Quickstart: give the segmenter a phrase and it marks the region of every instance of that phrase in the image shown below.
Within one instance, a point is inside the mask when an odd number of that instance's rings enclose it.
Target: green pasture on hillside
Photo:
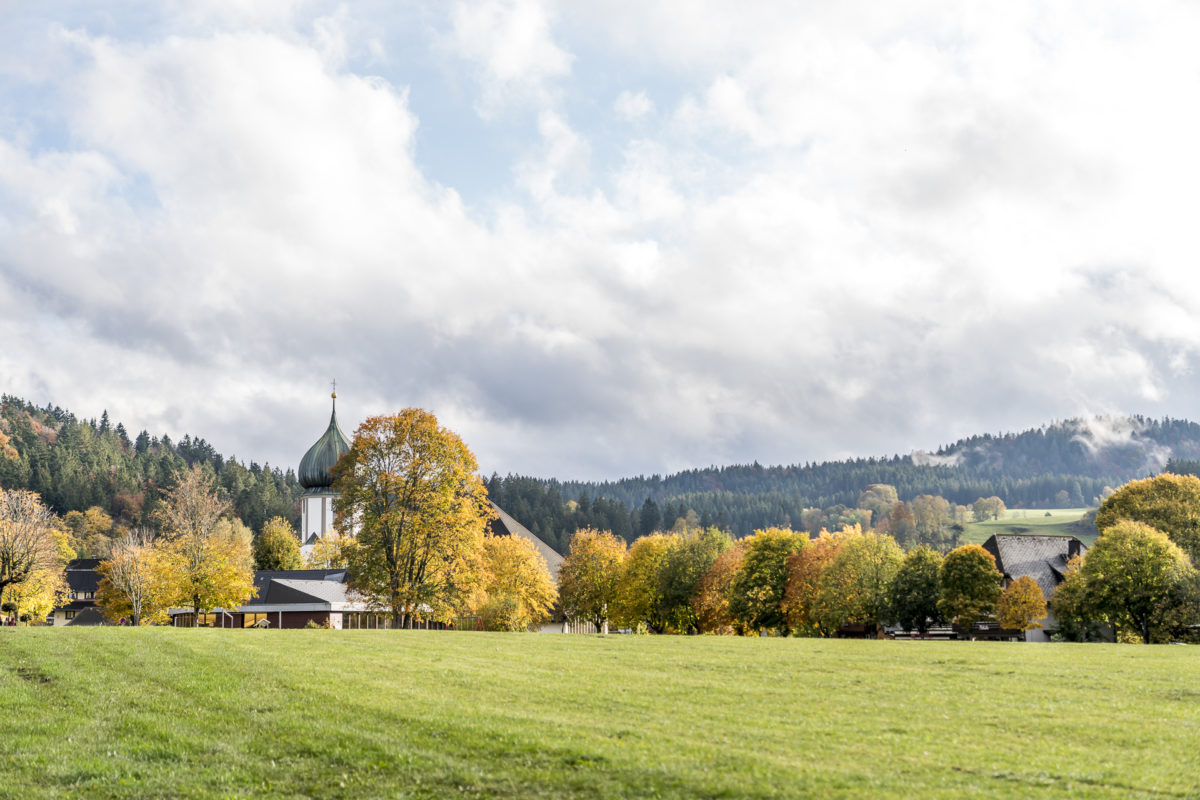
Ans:
[[[961,544],[981,544],[994,534],[1021,534],[1074,536],[1090,546],[1097,536],[1095,529],[1080,523],[1081,517],[1091,509],[1084,508],[1066,509],[1010,509],[1003,519],[967,523]]]
[[[1188,647],[556,635],[386,631],[239,631],[111,628],[0,630],[0,797],[83,797],[708,798],[779,797],[1195,797],[1200,795],[1200,650]]]

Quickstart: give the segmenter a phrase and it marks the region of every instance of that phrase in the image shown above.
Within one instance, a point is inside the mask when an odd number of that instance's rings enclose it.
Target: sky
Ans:
[[[1078,415],[1131,413],[1200,419],[1200,202],[1200,5],[1181,3],[749,3],[688,0],[385,2],[0,0],[0,390],[157,434],[202,436],[226,455],[292,469],[328,423],[330,381],[337,379],[339,419],[348,434],[366,417],[419,405],[463,437],[485,471],[596,480],[732,463],[792,463],[929,450],[974,433],[1015,431]]]

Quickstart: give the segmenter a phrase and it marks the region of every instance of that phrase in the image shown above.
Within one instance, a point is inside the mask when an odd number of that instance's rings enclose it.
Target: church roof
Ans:
[[[350,448],[350,442],[338,426],[336,415],[336,392],[333,396],[334,405],[328,428],[319,440],[305,453],[299,465],[298,478],[300,485],[306,489],[318,489],[327,488],[332,485],[333,479],[330,471],[337,462]]]
[[[490,506],[497,516],[489,523],[493,535],[510,535],[525,539],[531,542],[546,562],[551,575],[556,581],[563,558],[560,554],[489,499]]]

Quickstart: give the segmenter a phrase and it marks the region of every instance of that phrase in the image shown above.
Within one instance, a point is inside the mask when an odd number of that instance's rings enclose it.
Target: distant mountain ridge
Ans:
[[[902,500],[921,494],[937,494],[966,505],[984,491],[1001,496],[1011,506],[1035,506],[1053,504],[1057,492],[1065,489],[1087,504],[1106,488],[1162,471],[1170,461],[1200,460],[1200,423],[1166,418],[1159,420],[1138,416],[1108,416],[1070,419],[1012,434],[982,434],[966,438],[932,452],[916,451],[908,455],[763,467],[758,463],[688,470],[663,477],[655,474],[602,482],[563,481],[558,483],[566,497],[582,493],[619,500],[631,508],[650,497],[657,501],[705,492],[744,494],[800,493],[814,506],[852,503],[869,483],[886,483],[896,486]],[[1080,483],[1078,494],[1071,491],[1075,481]]]
[[[741,536],[770,525],[802,525],[806,510],[821,509],[818,519],[844,520],[865,488],[873,483],[894,485],[901,500],[909,501],[920,495],[940,495],[955,504],[967,506],[980,497],[999,496],[1010,507],[1042,508],[1094,506],[1107,492],[1129,481],[1168,469],[1200,473],[1200,425],[1187,420],[1155,419],[1139,416],[1071,418],[1013,434],[977,434],[931,452],[765,467],[758,463],[688,470],[668,475],[637,476],[613,481],[594,482],[493,475],[487,484],[494,500],[561,551],[573,531],[584,526],[607,528],[630,540],[693,510],[701,524],[715,524]],[[562,510],[563,501],[575,501],[567,513]]]

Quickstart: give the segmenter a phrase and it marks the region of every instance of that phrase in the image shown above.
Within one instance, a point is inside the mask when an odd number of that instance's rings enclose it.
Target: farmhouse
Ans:
[[[997,534],[990,537],[982,546],[995,558],[997,568],[1003,575],[1003,583],[1005,587],[1023,576],[1031,577],[1038,585],[1047,601],[1064,578],[1069,560],[1086,552],[1087,548],[1079,539],[1071,536],[1054,536]],[[1026,631],[1025,636],[1027,641],[1047,641],[1058,626],[1051,613],[1041,621],[1042,628]]]
[[[96,596],[101,576],[95,571],[101,559],[74,559],[69,561],[64,571],[67,588],[66,602],[52,611],[51,624],[56,626],[94,624],[100,624],[103,620],[97,609]]]

